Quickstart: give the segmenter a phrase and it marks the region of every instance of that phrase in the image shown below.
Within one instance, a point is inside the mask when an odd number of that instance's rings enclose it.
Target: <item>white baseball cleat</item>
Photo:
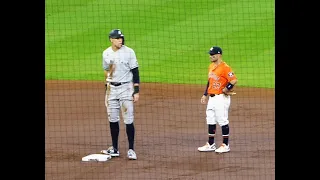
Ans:
[[[127,155],[127,157],[131,160],[136,160],[137,158],[135,151],[131,149],[129,149]]]
[[[215,143],[214,143],[211,145],[207,142],[204,146],[200,147],[198,147],[198,151],[203,152],[213,151],[216,150]]]
[[[214,151],[218,153],[223,153],[231,151],[230,150],[230,149],[229,145],[227,145],[223,143],[219,148]]]

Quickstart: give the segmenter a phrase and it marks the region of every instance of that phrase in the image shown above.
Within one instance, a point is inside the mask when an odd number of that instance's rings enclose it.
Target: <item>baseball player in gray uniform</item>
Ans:
[[[102,150],[101,153],[108,154],[114,157],[118,157],[119,155],[118,145],[119,129],[120,111],[125,124],[126,124],[126,131],[129,145],[129,149],[126,156],[130,159],[136,160],[137,156],[134,150],[134,144],[135,128],[133,123],[134,121],[134,102],[139,101],[139,88],[140,80],[137,59],[134,50],[124,45],[125,39],[123,34],[120,29],[114,29],[109,34],[109,39],[112,45],[103,51],[103,66],[106,82],[105,87],[106,85],[105,105],[106,105],[112,141],[112,146],[106,150]]]

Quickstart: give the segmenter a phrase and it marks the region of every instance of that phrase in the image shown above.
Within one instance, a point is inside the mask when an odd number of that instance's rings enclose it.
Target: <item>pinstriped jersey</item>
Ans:
[[[228,65],[224,62],[222,62],[218,65],[214,64],[216,63],[211,63],[209,66],[208,71],[209,69],[208,75],[209,81],[208,94],[220,94],[224,93],[222,91],[230,81],[237,78],[229,65]]]
[[[133,69],[139,66],[137,60],[136,55],[133,49],[128,47],[124,45],[122,45],[122,47],[116,51],[113,51],[111,46],[104,50],[102,56],[103,62],[102,60],[103,69],[109,71],[108,76],[106,80],[108,82],[128,82],[132,81],[133,75],[131,71],[131,69]]]

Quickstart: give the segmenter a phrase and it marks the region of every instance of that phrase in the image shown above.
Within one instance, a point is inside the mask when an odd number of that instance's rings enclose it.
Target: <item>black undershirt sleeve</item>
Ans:
[[[133,74],[133,83],[141,84],[140,83],[140,79],[138,67],[132,69],[131,70]]]
[[[208,90],[209,84],[209,80],[208,80],[206,88],[204,94],[206,97],[208,94]]]

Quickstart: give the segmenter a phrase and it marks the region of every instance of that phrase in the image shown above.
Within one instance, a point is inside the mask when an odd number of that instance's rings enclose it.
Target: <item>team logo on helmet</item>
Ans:
[[[234,75],[234,73],[233,72],[229,72],[228,75],[229,77],[233,77]]]

